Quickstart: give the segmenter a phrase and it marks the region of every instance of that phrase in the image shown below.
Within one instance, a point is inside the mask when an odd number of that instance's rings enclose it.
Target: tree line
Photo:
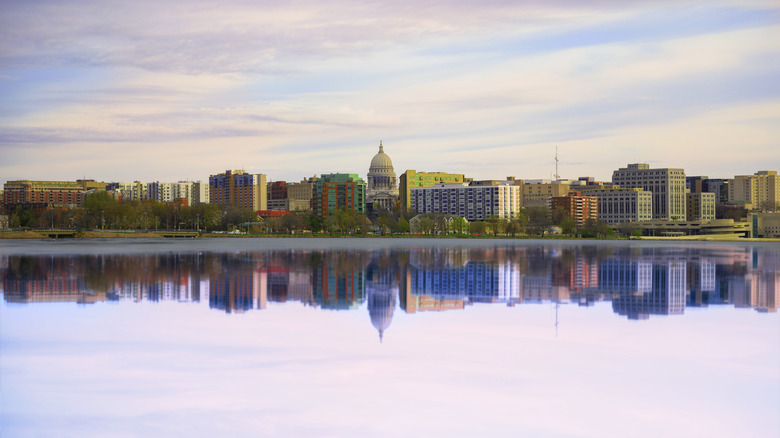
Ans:
[[[152,200],[136,201],[120,201],[104,191],[98,191],[87,196],[81,206],[73,208],[56,208],[37,210],[19,206],[9,212],[10,228],[61,228],[84,229],[139,230],[175,230],[224,231],[239,229],[253,233],[284,234],[293,234],[306,232],[335,234],[405,234],[411,231],[410,220],[416,214],[384,211],[370,219],[365,215],[354,210],[338,209],[327,219],[311,214],[295,212],[282,216],[259,220],[255,212],[250,209],[209,204],[185,205],[177,203],[163,203]],[[502,236],[531,235],[542,236],[548,233],[551,227],[558,227],[563,235],[585,237],[604,237],[613,235],[615,231],[601,222],[590,220],[581,228],[562,210],[550,211],[544,207],[527,207],[508,220],[492,215],[481,221],[467,222],[464,218],[447,216],[440,214],[423,214],[415,219],[417,233],[433,235],[485,235]]]

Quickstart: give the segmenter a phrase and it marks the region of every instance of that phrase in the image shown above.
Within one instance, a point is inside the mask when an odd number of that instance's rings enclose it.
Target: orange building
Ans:
[[[16,181],[9,181],[4,184],[4,203],[8,208],[18,205],[60,206],[77,205],[81,203],[85,189],[82,183],[74,181],[40,181],[18,180]]]
[[[588,219],[598,220],[598,198],[594,196],[582,196],[582,192],[569,192],[566,196],[554,197],[551,198],[551,211],[555,211],[559,208],[563,209],[567,216],[571,217],[579,227],[582,227]]]

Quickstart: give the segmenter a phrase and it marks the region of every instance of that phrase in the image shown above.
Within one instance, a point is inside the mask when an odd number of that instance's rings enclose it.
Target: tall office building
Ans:
[[[312,198],[312,208],[315,215],[324,218],[331,216],[335,210],[342,208],[356,211],[365,215],[366,207],[366,183],[356,174],[324,174],[314,182]]]
[[[778,178],[777,171],[760,171],[752,175],[743,175],[735,176],[733,180],[730,180],[728,190],[730,203],[743,205],[747,209],[752,209],[764,211],[777,211],[780,206],[780,178]]]
[[[411,209],[411,189],[429,187],[436,184],[447,183],[463,183],[471,180],[464,177],[464,174],[455,174],[440,172],[418,172],[415,170],[407,170],[399,177],[399,206],[402,211],[407,211]]]
[[[612,182],[624,188],[640,188],[652,193],[653,219],[672,219],[684,221],[686,217],[686,179],[684,170],[680,168],[651,169],[647,163],[636,163],[613,171]]]
[[[265,174],[249,174],[242,170],[232,171],[228,170],[221,174],[213,175],[209,176],[210,203],[219,205],[246,208],[256,211],[267,209],[267,186]]]

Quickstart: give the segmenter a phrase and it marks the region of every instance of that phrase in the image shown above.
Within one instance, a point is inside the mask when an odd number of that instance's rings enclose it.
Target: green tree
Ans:
[[[577,228],[576,223],[571,217],[567,216],[561,221],[560,225],[563,233],[563,234],[570,235],[575,234]]]
[[[490,215],[486,217],[485,222],[490,229],[494,236],[496,236],[500,233],[504,232],[506,225],[506,220],[502,218],[497,215]]]
[[[468,230],[468,223],[463,217],[457,216],[452,218],[451,226],[452,230],[457,234],[465,234]]]
[[[548,209],[544,207],[528,207],[526,210],[526,214],[528,218],[528,226],[533,234],[537,234],[542,236],[547,229],[552,223],[550,218]]]
[[[435,228],[435,224],[434,220],[426,216],[422,216],[417,221],[417,231],[418,231],[424,234],[432,234]]]
[[[469,224],[470,232],[473,234],[482,235],[485,233],[486,229],[486,225],[484,222],[480,221],[474,221],[476,222],[472,222]]]
[[[395,228],[396,222],[393,217],[387,214],[382,214],[377,220],[377,225],[382,232],[383,233],[389,233]]]
[[[402,217],[396,222],[394,229],[395,233],[408,233],[410,230],[410,228],[408,220]]]
[[[510,234],[513,238],[518,233],[522,232],[522,228],[519,222],[514,220],[511,221],[506,224],[506,233]]]

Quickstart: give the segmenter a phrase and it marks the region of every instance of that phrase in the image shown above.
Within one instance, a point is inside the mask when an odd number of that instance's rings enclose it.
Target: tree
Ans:
[[[592,219],[587,219],[584,225],[583,234],[584,237],[599,237],[601,238],[614,235],[614,230],[607,225],[603,222],[598,220]]]
[[[281,228],[286,232],[290,234],[294,233],[294,232],[303,230],[306,226],[306,220],[301,216],[297,214],[288,214],[280,217]]]
[[[562,223],[565,218],[570,217],[565,208],[558,206],[551,213],[551,218],[552,224],[558,226],[562,226]]]
[[[486,225],[490,228],[494,236],[496,236],[500,233],[504,232],[506,224],[506,220],[502,218],[497,215],[489,215],[485,220]]]
[[[452,217],[451,226],[452,230],[457,234],[465,234],[468,230],[468,223],[464,218],[459,216]]]
[[[560,225],[562,229],[563,234],[569,235],[573,235],[576,231],[577,228],[576,223],[571,217],[567,216],[561,221]]]
[[[312,214],[307,216],[308,226],[310,230],[314,233],[318,233],[322,230],[325,225],[324,220],[320,217],[316,215]]]
[[[551,221],[548,209],[544,207],[528,207],[526,210],[530,231],[534,234],[543,235],[547,228],[551,225]]]
[[[395,226],[396,222],[391,215],[383,214],[377,220],[377,224],[382,233],[388,233],[392,231]]]
[[[434,220],[426,216],[422,216],[417,221],[417,231],[418,231],[424,234],[432,234],[435,228],[435,224]]]
[[[410,230],[410,228],[408,220],[402,217],[396,222],[394,229],[395,233],[408,233]]]
[[[472,234],[483,235],[486,229],[486,225],[484,222],[480,221],[476,221],[469,224],[470,231]]]
[[[516,233],[522,232],[522,228],[519,222],[514,220],[507,223],[505,231],[513,237],[515,237]]]

